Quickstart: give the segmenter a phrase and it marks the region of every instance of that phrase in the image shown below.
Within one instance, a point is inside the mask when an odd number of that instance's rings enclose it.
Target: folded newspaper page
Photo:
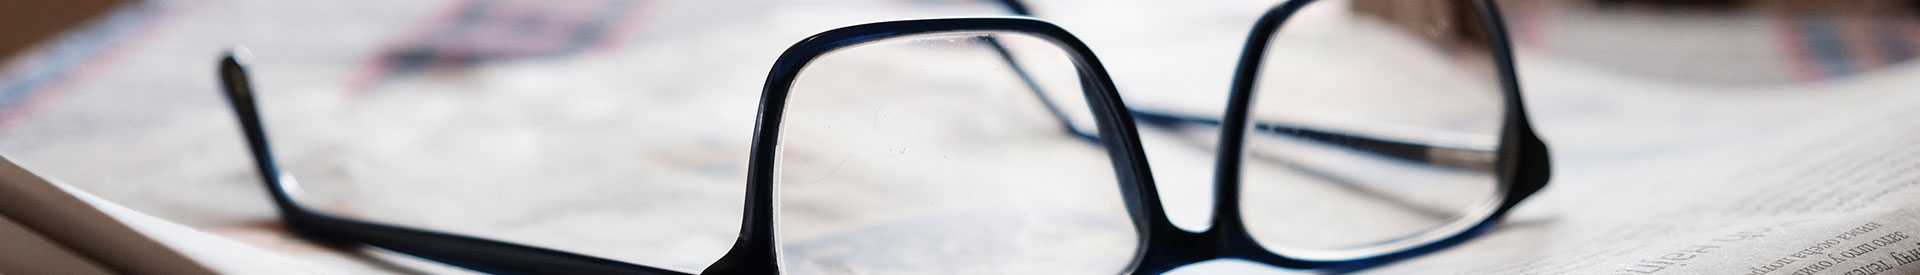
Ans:
[[[454,273],[462,270],[374,249],[333,249],[293,236],[277,220],[212,70],[222,51],[240,42],[255,52],[253,71],[267,127],[284,168],[300,178],[303,204],[343,216],[523,243],[676,270],[699,271],[727,250],[737,234],[751,131],[768,66],[789,45],[819,31],[861,23],[928,17],[1006,15],[984,3],[857,1],[832,5],[676,1],[588,1],[584,10],[488,1],[377,1],[279,2],[149,1],[111,16],[55,51],[44,51],[17,67],[43,68],[65,52],[96,63],[64,85],[28,89],[48,103],[0,130],[0,148],[13,160],[119,205],[260,248],[308,264],[346,273]],[[1491,232],[1452,248],[1363,272],[1401,274],[1920,274],[1912,259],[1920,226],[1920,119],[1920,70],[1912,61],[1842,79],[1758,88],[1660,82],[1521,49],[1519,70],[1531,118],[1553,154],[1554,179]],[[883,267],[894,273],[964,273],[963,268],[1024,259],[1082,267],[1067,273],[1110,274],[1121,268],[1133,246],[1122,207],[1078,210],[1058,205],[1117,201],[1103,168],[1032,171],[1052,160],[968,163],[1067,184],[1017,185],[991,175],[875,169],[889,164],[993,152],[1041,154],[1085,145],[1071,141],[979,143],[972,147],[920,147],[924,137],[1004,138],[1059,130],[1040,115],[991,111],[1020,104],[977,106],[931,100],[890,108],[813,108],[854,122],[831,126],[908,127],[922,114],[1021,122],[1020,127],[968,124],[1002,132],[923,127],[897,146],[850,143],[834,145],[877,147],[861,154],[787,154],[794,179],[783,186],[783,250],[794,270],[833,274],[843,263]],[[1167,3],[1141,1],[1132,5],[1036,3],[1038,12],[1084,39],[1106,64],[1129,103],[1142,107],[1218,114],[1245,31],[1270,1]],[[1181,226],[1205,225],[1210,201],[1213,133],[1141,132],[1171,219]],[[932,73],[998,72],[1006,67],[931,66],[936,57],[878,58],[907,66],[846,72],[850,77]],[[197,252],[131,224],[118,235],[152,239],[151,251],[171,251],[214,271],[231,270],[209,260],[237,255]],[[1176,270],[1175,274],[1278,274],[1303,272],[1223,259]],[[580,35],[527,38],[548,48],[514,47],[521,16],[593,20],[556,20],[545,25]],[[47,233],[38,246],[60,246],[112,273],[129,270]],[[975,191],[1011,193],[1023,203],[954,211],[949,208],[1000,202],[963,198]],[[996,241],[958,244],[926,241],[931,234],[969,235]],[[1025,88],[1016,82],[939,81],[951,87]],[[824,84],[913,84],[923,79],[878,78],[894,81],[829,81]],[[884,177],[926,179],[917,186],[876,184]],[[993,56],[991,52],[960,50],[942,60]],[[5,217],[40,235],[34,224],[8,212]],[[832,142],[835,129],[814,131],[815,141]],[[968,254],[969,258],[927,258],[926,253]],[[1019,196],[1022,187],[1060,197]],[[837,99],[807,97],[796,102],[833,104]],[[1052,260],[1086,255],[1100,261]],[[1067,243],[1056,247],[1024,246],[1030,243]]]
[[[0,253],[0,273],[17,274],[322,274],[321,269],[231,240],[160,219],[117,205],[70,186],[43,178],[4,158],[0,158],[0,243],[6,244]]]
[[[1536,122],[1561,149],[1606,143],[1616,147],[1609,151],[1555,150],[1558,169],[1548,191],[1531,201],[1496,232],[1453,249],[1378,270],[1383,273],[1560,274],[1920,274],[1920,239],[1913,238],[1920,229],[1920,124],[1920,94],[1910,92],[1920,81],[1906,75],[1920,69],[1909,65],[1895,72],[1803,89],[1758,89],[1742,91],[1764,96],[1740,97],[1712,94],[1714,90],[1608,79],[1567,79],[1568,83],[1527,82],[1534,90],[1589,94],[1564,101],[1550,99],[1532,106],[1548,116]],[[1572,135],[1590,131],[1637,131],[1649,138],[1694,139],[1693,148],[1662,148],[1685,153],[1615,162],[1597,155],[1634,153],[1636,135]],[[1568,107],[1566,103],[1645,114],[1579,116],[1549,109]],[[1580,71],[1565,64],[1538,61],[1522,64],[1543,71]],[[1685,129],[1670,121],[1699,119],[1719,122],[1711,125],[1688,125],[1711,130]],[[1590,92],[1599,90],[1611,91],[1612,97]],[[1616,125],[1593,122],[1603,117]],[[1818,96],[1804,96],[1810,92],[1828,93]]]

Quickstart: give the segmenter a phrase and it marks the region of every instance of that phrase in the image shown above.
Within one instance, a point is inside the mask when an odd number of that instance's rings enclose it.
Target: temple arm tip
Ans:
[[[223,87],[230,99],[243,96],[250,92],[248,74],[245,67],[245,60],[249,59],[251,54],[245,47],[236,47],[229,50],[221,59],[219,67],[219,72]]]

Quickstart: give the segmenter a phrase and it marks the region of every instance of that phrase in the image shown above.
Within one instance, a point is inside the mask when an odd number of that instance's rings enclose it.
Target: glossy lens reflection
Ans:
[[[1266,52],[1255,86],[1242,175],[1242,210],[1252,235],[1263,246],[1295,257],[1353,257],[1388,252],[1456,233],[1489,216],[1501,190],[1493,169],[1503,118],[1504,99],[1478,10],[1467,1],[1421,2],[1417,5],[1389,5],[1395,1],[1316,1],[1283,23]]]
[[[1055,114],[1089,117],[1084,96],[1038,97],[992,45],[997,42],[1023,57],[1021,69],[1042,83],[1078,84],[1074,68],[1063,51],[1038,38],[1008,33],[968,33],[900,38],[843,49],[818,58],[804,68],[793,86],[781,131],[778,184],[780,192],[780,248],[786,271],[802,273],[908,274],[923,273],[1046,274],[1097,274],[1118,272],[1132,257],[1136,238],[1121,199],[1107,153],[1097,144],[1084,141],[1066,131]],[[1048,109],[1042,98],[1062,108]],[[1079,93],[1078,86],[1065,86],[1068,90]]]

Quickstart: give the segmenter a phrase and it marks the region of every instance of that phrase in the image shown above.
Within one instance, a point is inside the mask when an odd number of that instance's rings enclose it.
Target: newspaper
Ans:
[[[662,5],[648,18],[660,18],[619,50],[501,61],[395,77],[357,88],[349,83],[361,59],[411,30],[443,3],[412,3],[371,11],[353,4],[188,3],[206,6],[127,53],[133,57],[75,86],[71,105],[56,105],[17,124],[0,143],[13,159],[118,204],[323,267],[348,273],[451,273],[459,270],[378,250],[335,250],[304,241],[278,225],[210,71],[221,49],[243,41],[257,53],[255,72],[269,129],[284,165],[302,180],[310,205],[344,215],[536,245],[683,271],[699,270],[728,249],[737,230],[748,140],[766,68],[785,46],[818,31],[859,23],[918,17],[996,15],[1000,12],[978,5],[930,13],[775,5]],[[1916,248],[1915,156],[1920,147],[1918,69],[1910,64],[1827,82],[1759,88],[1666,83],[1522,52],[1519,65],[1530,116],[1554,154],[1554,180],[1492,231],[1458,246],[1364,272],[1387,274],[1895,274],[1920,272],[1911,256]],[[1112,5],[1039,4],[1038,10],[1087,41],[1106,63],[1130,104],[1211,114],[1221,105],[1244,29],[1268,2]],[[908,202],[870,212],[842,212],[823,207],[785,209],[797,231],[785,236],[791,264],[805,268],[844,259],[912,270],[899,273],[951,273],[956,263],[905,258],[850,259],[839,252],[890,255],[976,246],[915,243],[919,234],[986,225],[1022,225],[1037,221],[1067,221],[1105,230],[1127,221],[1108,217],[1117,207],[1090,213],[1043,202],[966,212],[912,205],[921,197],[899,196]],[[1212,155],[1167,132],[1147,131],[1146,145],[1170,215],[1183,228],[1206,223]],[[883,153],[866,160],[826,154],[787,164],[807,168],[797,182],[857,178],[862,164],[887,164]],[[789,206],[825,206],[853,200],[833,194],[960,194],[950,189],[844,189],[790,196]],[[1183,274],[1266,274],[1298,272],[1230,259],[1177,269]],[[1125,257],[1131,246],[1123,234],[1051,235],[1106,240],[1072,248]],[[934,101],[918,109],[848,111],[865,119],[947,107]],[[1078,273],[1113,273],[1122,260],[1087,263]],[[921,157],[937,148],[907,146],[890,153]],[[225,33],[233,22],[282,24]],[[333,33],[341,36],[290,36],[282,33]],[[1084,197],[1111,200],[1111,193],[1088,193]],[[1071,179],[1072,173],[1033,173]]]
[[[331,272],[251,246],[147,215],[107,201],[67,185],[41,177],[5,158],[0,157],[0,191],[0,234],[0,243],[8,244],[0,253],[0,273],[21,274],[205,274],[219,273],[240,274],[322,274]]]
[[[1527,203],[1496,232],[1445,252],[1376,270],[1385,273],[1418,272],[1493,274],[1906,274],[1920,272],[1915,253],[1920,241],[1910,238],[1920,230],[1920,158],[1920,122],[1908,118],[1920,116],[1920,97],[1897,87],[1916,87],[1920,82],[1904,75],[1918,68],[1909,66],[1896,71],[1808,89],[1752,89],[1739,92],[1759,94],[1745,99],[1705,89],[1614,80],[1527,83],[1531,89],[1549,94],[1613,90],[1617,95],[1578,98],[1583,102],[1549,100],[1531,107],[1544,111],[1570,104],[1617,107],[1630,105],[1663,107],[1641,107],[1646,120],[1614,126],[1553,124],[1585,120],[1548,110],[1538,123],[1557,150],[1611,142],[1620,152],[1556,150],[1556,175],[1548,190]],[[1593,127],[1578,131],[1631,131],[1654,135],[1684,131],[1713,134],[1670,135],[1679,138],[1699,136],[1698,148],[1661,148],[1682,153],[1609,163],[1598,154],[1628,153],[1638,137],[1624,135],[1605,141],[1568,134],[1572,127]],[[1579,70],[1565,64],[1530,62],[1538,71]],[[1713,117],[1713,124],[1675,123],[1688,117]],[[1614,120],[1640,120],[1599,114]],[[1701,132],[1687,127],[1714,128]]]

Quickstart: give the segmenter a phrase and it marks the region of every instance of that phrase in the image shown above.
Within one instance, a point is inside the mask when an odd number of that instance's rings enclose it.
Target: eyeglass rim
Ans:
[[[1352,270],[1376,266],[1428,253],[1458,244],[1488,231],[1521,201],[1544,187],[1551,173],[1547,148],[1532,129],[1524,108],[1505,25],[1495,4],[1487,0],[1470,0],[1473,12],[1479,13],[1488,48],[1492,54],[1505,102],[1504,118],[1494,171],[1500,190],[1497,205],[1481,209],[1485,214],[1477,220],[1453,224],[1455,231],[1432,231],[1428,234],[1388,241],[1396,248],[1343,255],[1302,255],[1299,251],[1286,255],[1259,245],[1247,231],[1239,209],[1242,163],[1246,155],[1245,142],[1251,118],[1248,116],[1256,82],[1266,50],[1277,30],[1293,15],[1317,0],[1292,0],[1271,8],[1254,24],[1238,64],[1221,127],[1222,132],[1216,157],[1214,201],[1212,224],[1204,232],[1194,232],[1173,228],[1190,235],[1163,241],[1170,251],[1212,250],[1217,258],[1237,258],[1293,269]],[[1143,264],[1140,271],[1159,273],[1195,262],[1209,260],[1190,258]],[[1164,254],[1195,254],[1190,251]]]
[[[1022,33],[1052,40],[1068,50],[1082,72],[1084,91],[1097,116],[1103,146],[1107,147],[1141,240],[1129,270],[1139,271],[1166,270],[1199,261],[1222,258],[1244,258],[1283,267],[1304,269],[1370,266],[1427,252],[1459,242],[1485,231],[1515,204],[1544,185],[1548,173],[1545,147],[1533,134],[1522,110],[1503,27],[1493,27],[1490,31],[1509,101],[1501,154],[1519,157],[1504,157],[1499,165],[1508,194],[1493,214],[1469,231],[1409,250],[1366,258],[1335,261],[1315,261],[1253,254],[1234,256],[1218,251],[1162,258],[1167,259],[1206,258],[1163,267],[1155,265],[1155,243],[1171,239],[1161,232],[1183,232],[1168,221],[1157,196],[1153,182],[1132,118],[1104,69],[1085,44],[1057,26],[1031,18],[962,18],[895,21],[858,25],[824,32],[797,43],[781,56],[770,73],[756,125],[753,153],[750,157],[748,201],[740,238],[732,249],[703,273],[778,272],[773,216],[773,164],[777,146],[777,140],[780,111],[784,109],[785,90],[807,61],[838,48],[894,37],[937,32],[998,31]],[[302,206],[293,200],[293,178],[279,170],[270,153],[241,58],[230,56],[221,63],[222,83],[247,136],[256,164],[282,217],[296,233],[328,243],[372,245],[488,273],[550,272],[564,270],[603,273],[679,274],[685,273],[542,248],[452,234],[394,226],[329,215]],[[1291,12],[1312,1],[1289,1],[1269,12],[1255,27],[1256,38],[1279,26],[1275,11]],[[1246,93],[1241,84],[1248,74],[1236,73],[1235,93],[1238,103],[1229,105],[1229,115],[1237,105],[1244,114]],[[1242,127],[1227,127],[1244,138],[1245,117],[1225,116]],[[1479,1],[1482,12],[1496,15],[1490,2]],[[1248,239],[1252,247],[1218,247],[1222,250],[1240,251],[1259,247]],[[781,86],[778,105],[770,107],[776,86]],[[1483,16],[1492,22],[1488,26],[1500,26],[1497,16]],[[1242,61],[1243,70],[1253,52],[1251,46]],[[1230,154],[1221,154],[1223,168]],[[1232,135],[1223,133],[1223,142]]]
[[[1239,241],[1216,242],[1181,240],[1180,235],[1203,236],[1211,232],[1189,232],[1173,226],[1162,209],[1149,171],[1131,115],[1092,53],[1071,34],[1043,21],[1022,18],[913,20],[868,24],[832,30],[799,42],[782,55],[768,79],[755,136],[753,158],[749,168],[749,200],[741,235],[734,248],[709,270],[749,270],[777,272],[778,263],[774,196],[779,120],[783,114],[787,90],[806,62],[847,46],[916,34],[985,31],[1012,31],[1052,40],[1062,46],[1075,61],[1083,79],[1083,88],[1101,134],[1100,142],[1109,149],[1125,200],[1142,240],[1128,269],[1141,273],[1157,273],[1200,261],[1223,258],[1240,258],[1287,268],[1306,269],[1355,269],[1373,266],[1433,251],[1465,241],[1488,230],[1521,200],[1544,186],[1550,171],[1545,146],[1532,131],[1524,113],[1504,28],[1496,9],[1490,1],[1474,1],[1476,12],[1481,13],[1507,100],[1502,138],[1496,172],[1504,195],[1481,219],[1455,232],[1445,233],[1382,253],[1345,257],[1310,258],[1285,256],[1262,248],[1248,236],[1238,218],[1238,165],[1241,149],[1247,122],[1245,113],[1251,93],[1252,80],[1267,43],[1284,20],[1313,1],[1289,1],[1270,10],[1255,26],[1238,70],[1226,122],[1221,144],[1232,144],[1233,148],[1222,148],[1216,172],[1217,184],[1225,188],[1216,188],[1215,228],[1232,228],[1216,231]],[[1186,256],[1164,256],[1157,251],[1182,251]],[[1022,24],[1034,27],[1020,30]]]
[[[1060,27],[1039,19],[1011,17],[1001,18],[982,18],[976,17],[893,21],[857,25],[830,30],[802,40],[789,48],[777,59],[767,79],[756,123],[748,170],[748,185],[741,232],[733,248],[702,273],[729,274],[777,273],[780,260],[777,247],[777,178],[780,129],[790,91],[794,81],[809,62],[838,50],[857,45],[919,35],[979,32],[1022,34],[1054,43],[1074,62],[1081,80],[1083,94],[1094,115],[1099,134],[1099,141],[1109,155],[1124,199],[1142,243],[1147,240],[1149,220],[1166,218],[1156,193],[1142,190],[1154,190],[1151,174],[1133,120],[1106,71],[1090,49],[1079,39]],[[1145,251],[1142,245],[1135,250],[1136,264]]]

